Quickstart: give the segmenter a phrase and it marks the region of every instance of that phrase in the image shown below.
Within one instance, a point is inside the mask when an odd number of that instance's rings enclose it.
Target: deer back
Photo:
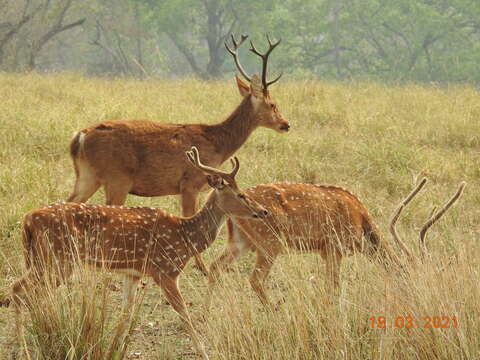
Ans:
[[[321,251],[333,245],[344,253],[350,253],[370,245],[363,243],[363,235],[368,230],[378,235],[372,218],[358,198],[348,191],[340,187],[324,185],[296,184],[272,184],[255,186],[245,192],[269,210],[271,214],[266,221],[256,222],[240,219],[236,220],[236,224],[249,235],[254,247],[273,247],[285,246],[299,250],[311,251],[316,250]],[[370,239],[374,242],[382,241],[381,236]]]
[[[198,181],[204,184],[205,180],[200,171],[190,166],[185,158],[184,153],[194,145],[201,151],[204,162],[212,166],[219,166],[224,160],[208,137],[206,126],[198,124],[183,125],[158,123],[144,120],[120,120],[116,121],[106,121],[86,128],[80,131],[71,143],[71,154],[76,166],[87,166],[92,168],[100,183],[106,183],[124,180],[132,182],[131,193],[143,196],[151,196],[175,194],[179,194],[181,179],[186,178],[198,177]]]
[[[114,270],[131,270],[152,275],[159,271],[177,273],[181,271],[192,254],[185,238],[191,235],[180,231],[183,219],[159,209],[144,207],[130,207],[68,203],[57,203],[27,213],[24,218],[24,242],[27,258],[27,264],[32,263],[32,259],[39,264],[55,259],[63,263],[70,263],[75,260],[88,264]]]

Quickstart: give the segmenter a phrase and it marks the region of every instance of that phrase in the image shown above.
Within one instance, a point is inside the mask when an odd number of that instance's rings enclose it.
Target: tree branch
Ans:
[[[31,20],[32,16],[30,15],[26,15],[22,17],[22,19],[14,26],[9,30],[1,40],[0,38],[0,63],[1,65],[3,59],[4,53],[4,48],[5,46],[10,40],[21,28],[24,25]]]
[[[177,48],[184,56],[192,69],[197,75],[203,78],[205,75],[198,65],[193,54],[188,48],[177,36],[175,32],[167,31],[166,32],[167,36],[170,38]]]
[[[60,33],[81,25],[86,21],[86,17],[69,24],[61,26],[62,25],[56,26],[43,35],[39,41],[37,47],[37,52],[43,47],[45,43],[52,39],[55,36]]]
[[[111,56],[115,64],[116,64],[120,67],[121,71],[123,74],[127,74],[128,70],[123,62],[116,53],[116,52],[100,42],[102,26],[97,19],[96,24],[96,36],[94,40],[89,43],[92,45],[94,45],[99,47],[106,52]]]
[[[24,16],[17,24],[10,29],[0,41],[0,49],[19,31],[22,26],[28,22],[32,18],[31,15]]]

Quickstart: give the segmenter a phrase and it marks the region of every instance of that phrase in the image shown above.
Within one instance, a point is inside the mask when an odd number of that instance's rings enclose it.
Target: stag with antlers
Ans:
[[[208,183],[213,189],[202,209],[192,217],[178,217],[154,208],[80,204],[76,203],[62,203],[31,211],[24,216],[23,227],[25,254],[28,273],[13,285],[12,297],[18,312],[20,304],[26,301],[27,291],[34,291],[40,288],[46,274],[65,280],[72,271],[72,266],[75,261],[118,272],[125,275],[124,292],[124,312],[128,312],[133,302],[138,282],[144,276],[150,276],[162,289],[168,300],[181,317],[199,353],[206,359],[208,356],[194,329],[183,298],[178,287],[178,277],[191,257],[207,249],[214,240],[227,216],[258,220],[267,217],[268,211],[239,189],[235,180],[239,167],[238,158],[232,160],[233,170],[229,173],[201,164],[198,150],[193,146],[191,151],[187,152],[188,163],[202,173]]]
[[[402,257],[398,255],[378,230],[372,217],[357,197],[347,190],[340,187],[333,186],[302,184],[287,184],[259,185],[246,190],[247,194],[259,203],[268,208],[271,214],[264,222],[253,222],[246,219],[228,220],[229,237],[227,245],[223,252],[211,266],[209,274],[210,294],[207,299],[207,308],[210,304],[212,290],[221,272],[248,249],[256,252],[256,264],[250,279],[251,286],[265,305],[272,306],[264,290],[264,283],[277,256],[288,249],[306,252],[318,252],[326,262],[327,280],[327,293],[337,296],[339,292],[341,258],[360,252],[373,260],[379,262],[387,268],[400,268],[404,265]],[[427,182],[424,178],[419,184],[400,205],[391,221],[390,228],[392,236],[411,262],[418,260],[397,234],[396,223],[402,211]],[[453,197],[425,223],[420,232],[420,248],[423,259],[425,255],[425,237],[428,230],[453,204],[462,194],[466,183],[462,183]]]
[[[204,163],[210,166],[218,167],[238,150],[257,127],[266,127],[283,133],[288,131],[290,127],[289,123],[280,113],[274,100],[270,96],[268,87],[280,79],[267,82],[267,67],[269,55],[280,42],[272,43],[268,37],[269,49],[265,54],[261,54],[251,42],[251,51],[262,58],[262,69],[261,80],[257,75],[249,76],[240,64],[238,57],[238,49],[248,36],[243,36],[238,42],[232,34],[233,47],[225,46],[233,57],[239,71],[249,83],[249,86],[237,76],[236,81],[243,99],[239,106],[223,122],[211,125],[203,124],[166,124],[143,120],[130,120],[104,121],[81,130],[74,137],[70,146],[70,153],[73,160],[76,176],[75,189],[67,201],[72,202],[86,202],[102,185],[105,190],[107,205],[123,205],[128,194],[148,197],[180,194],[181,198],[182,216],[192,216],[198,209],[198,193],[206,188],[206,180],[201,171],[191,167],[181,154],[195,145],[201,152]],[[200,256],[196,256],[196,264],[206,274],[207,270]]]

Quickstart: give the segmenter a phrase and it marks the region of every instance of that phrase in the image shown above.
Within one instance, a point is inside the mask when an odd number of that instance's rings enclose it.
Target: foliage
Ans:
[[[123,75],[136,77],[193,75],[205,79],[217,78],[234,69],[223,45],[231,33],[246,33],[258,43],[264,40],[264,34],[269,33],[276,38],[282,38],[283,42],[272,59],[273,69],[281,70],[296,78],[320,77],[344,80],[353,78],[380,80],[392,82],[418,81],[425,82],[476,82],[480,80],[476,67],[480,60],[480,3],[475,0],[287,0],[280,2],[269,0],[200,0],[85,0],[55,0],[1,0],[0,5],[0,69],[7,70],[37,69],[42,70],[70,69],[95,74]],[[257,60],[245,56],[246,68],[257,70]]]
[[[0,66],[6,69],[19,70],[30,70],[35,68],[37,57],[44,47],[61,33],[74,29],[80,26],[85,22],[85,18],[80,18],[70,21],[70,15],[72,11],[78,11],[82,8],[78,0],[23,0],[19,1],[5,0],[0,3],[0,15]]]

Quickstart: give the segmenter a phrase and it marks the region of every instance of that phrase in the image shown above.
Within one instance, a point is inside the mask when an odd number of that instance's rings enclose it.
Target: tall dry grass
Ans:
[[[324,265],[315,255],[287,254],[279,259],[270,276],[268,293],[277,301],[285,301],[277,312],[264,311],[249,288],[248,277],[253,261],[251,254],[240,260],[234,272],[224,275],[215,295],[211,312],[203,319],[203,300],[206,293],[206,280],[189,268],[181,281],[181,287],[197,327],[214,359],[480,359],[479,221],[480,95],[472,86],[437,87],[413,85],[391,87],[370,83],[335,84],[318,82],[282,82],[271,90],[281,111],[292,123],[290,134],[281,135],[266,129],[258,129],[238,153],[242,166],[238,177],[241,187],[281,181],[329,183],[345,186],[358,195],[385,231],[390,214],[420,176],[426,176],[431,180],[426,189],[406,211],[399,229],[411,248],[417,250],[417,231],[433,206],[442,204],[462,179],[468,183],[463,199],[429,232],[428,243],[432,256],[423,266],[412,268],[408,277],[388,276],[377,266],[358,256],[346,260],[342,267],[342,293],[337,307],[325,306]],[[67,149],[72,133],[84,126],[106,119],[141,118],[164,122],[218,122],[239,103],[239,96],[233,82],[206,83],[194,80],[164,81],[100,80],[73,75],[46,76],[2,74],[0,78],[0,262],[0,294],[7,294],[9,285],[23,272],[19,222],[25,212],[48,203],[65,199],[72,189],[74,176]],[[26,316],[31,322],[26,341],[33,354],[40,354],[43,348],[66,348],[74,343],[77,350],[86,344],[79,325],[88,317],[94,325],[91,333],[108,342],[119,311],[120,293],[103,292],[102,273],[92,284],[87,280],[61,287],[39,305],[48,320]],[[126,358],[155,359],[193,358],[192,348],[176,314],[160,299],[158,286],[148,283],[133,331]],[[9,356],[13,341],[13,315],[9,309],[0,309],[0,359]],[[131,196],[127,204],[155,206],[180,214],[177,200],[172,197],[140,198]],[[458,328],[438,329],[423,328],[425,316],[456,316]],[[94,315],[82,309],[83,288],[96,295]],[[391,329],[396,317],[412,316],[417,326],[410,329]],[[389,329],[372,329],[369,320],[373,316],[387,317]],[[205,255],[209,263],[221,250],[224,241],[221,237]],[[103,326],[102,311],[109,315],[104,330],[94,330]],[[99,193],[90,201],[103,203],[103,194]],[[451,258],[455,259],[452,265],[442,268]]]
[[[45,282],[40,288],[36,283],[29,283],[30,290],[22,301],[24,306],[21,316],[24,329],[21,338],[17,340],[20,346],[12,349],[12,354],[27,359],[58,360],[114,360],[124,358],[127,351],[132,327],[135,326],[138,306],[134,306],[130,313],[124,313],[116,306],[112,307],[113,299],[111,290],[112,280],[104,270],[97,271],[83,266],[80,261],[74,260],[76,264],[75,276],[61,286],[57,286],[57,279],[47,275],[39,277]],[[141,302],[142,292],[136,295]],[[31,289],[37,289],[36,293]]]

